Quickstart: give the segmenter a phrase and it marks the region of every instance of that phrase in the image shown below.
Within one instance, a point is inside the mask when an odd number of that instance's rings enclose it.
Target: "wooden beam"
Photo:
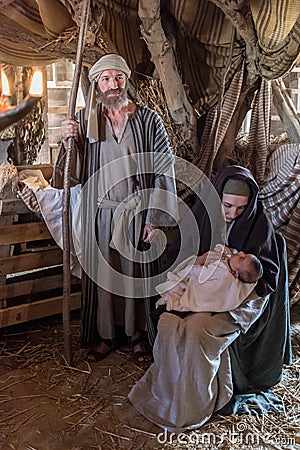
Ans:
[[[238,1],[216,0],[208,0],[217,6],[231,22],[235,29],[244,40],[246,49],[246,54],[248,61],[248,70],[250,82],[251,84],[256,81],[256,77],[259,75],[258,70],[258,60],[260,52],[257,35],[253,21],[249,1],[242,0]]]
[[[61,274],[54,275],[44,276],[40,278],[35,278],[28,280],[15,282],[7,284],[0,285],[0,300],[6,300],[17,297],[26,295],[29,296],[33,294],[37,294],[49,291],[50,290],[62,288],[63,275]],[[80,283],[79,279],[74,277],[72,280],[72,286]],[[1,284],[1,278],[0,281]]]
[[[17,306],[1,309],[0,310],[0,328],[9,326],[28,321],[61,313],[62,311],[62,296],[59,296],[48,299],[24,304]],[[74,310],[80,308],[81,292],[71,294],[70,299],[70,309]]]
[[[0,258],[0,275],[5,275],[15,273],[24,272],[29,270],[52,266],[62,264],[62,251],[56,248],[54,249],[49,249],[36,253],[28,254],[24,254],[16,256],[6,257]]]
[[[0,29],[0,38],[17,43],[22,43],[34,52],[42,52],[44,58],[48,56],[50,60],[65,58],[74,61],[76,57],[76,42],[77,30],[74,30],[74,39],[70,39],[70,32],[69,36],[62,36],[58,39],[52,39],[28,32],[22,28],[18,28],[18,32],[16,34],[16,29],[6,23],[2,23]],[[96,44],[88,47],[88,51],[85,52],[85,62],[91,66],[99,57],[104,51]]]
[[[68,111],[68,107],[66,106],[50,106],[52,107],[48,107],[48,114],[59,114],[57,115],[63,114],[67,115]],[[77,106],[76,108],[76,112],[83,108],[81,107],[83,106]],[[51,127],[51,128],[55,128],[55,127]],[[60,129],[60,127],[57,127],[58,128]]]
[[[23,200],[15,198],[16,199],[6,199],[0,200],[0,216],[9,216],[13,215],[29,213],[31,212],[28,208],[23,201]]]
[[[161,5],[161,0],[140,0],[138,3],[138,14],[141,21],[141,33],[146,43],[152,59],[162,84],[169,111],[175,123],[181,127],[180,133],[185,143],[190,147],[193,152],[197,152],[198,144],[196,129],[196,120],[193,108],[186,94],[178,69],[172,44],[166,35],[162,26],[160,13]]]
[[[293,102],[282,80],[273,80],[272,85],[273,101],[276,108],[281,121],[286,131],[291,143],[295,143],[299,144],[300,140],[300,125],[299,116],[297,112]]]
[[[31,222],[23,224],[16,224],[9,226],[4,227],[0,227],[0,237],[1,235],[0,244],[3,245],[8,245],[17,243],[21,243],[33,241],[37,241],[47,239],[52,239],[52,236],[44,222]]]
[[[0,248],[0,257],[8,257],[12,248],[14,248],[9,245],[1,245]],[[11,225],[13,222],[14,218],[15,217],[11,216],[4,217],[0,215],[0,225],[3,226]],[[6,276],[4,275],[0,275],[0,294],[1,296],[2,289],[2,285],[6,285]],[[7,305],[6,298],[4,297],[1,299],[0,297],[0,308],[6,307]],[[1,211],[1,206],[0,209]]]

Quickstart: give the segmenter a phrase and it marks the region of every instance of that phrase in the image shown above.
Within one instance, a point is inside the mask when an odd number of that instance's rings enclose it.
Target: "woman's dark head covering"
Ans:
[[[237,165],[233,165],[224,168],[221,170],[213,177],[212,182],[213,185],[219,194],[220,198],[223,191],[224,187],[228,180],[239,180],[249,185],[252,195],[253,193],[257,196],[259,188],[250,170],[244,167]]]
[[[235,221],[233,225],[235,229],[242,229],[242,232],[234,233],[235,240],[234,247],[239,250],[243,250],[246,238],[247,230],[252,227],[252,222],[255,218],[257,209],[258,186],[249,170],[241,166],[234,165],[226,167],[216,174],[211,183],[204,185],[201,194],[192,208],[192,212],[196,221],[198,226],[200,242],[198,250],[196,247],[199,244],[194,235],[189,240],[191,244],[189,249],[187,245],[183,244],[183,249],[187,248],[187,252],[190,256],[192,250],[200,254],[213,249],[216,244],[225,242],[226,228],[224,214],[221,202],[224,188],[229,179],[232,187],[232,182],[238,181],[243,183],[243,192],[247,192],[249,199],[248,203],[244,211]],[[192,233],[190,220],[186,215],[180,224],[180,231],[183,237],[188,236]],[[169,252],[174,254],[178,247],[176,242],[171,247]],[[219,196],[220,202],[216,201]]]
[[[256,212],[257,208],[257,204],[259,188],[250,170],[244,167],[236,165],[232,165],[225,168],[219,171],[213,179],[212,183],[218,194],[221,200],[224,188],[227,184],[229,180],[236,180],[241,181],[247,184],[250,189],[249,202],[242,215],[237,218],[240,223],[243,222],[245,223],[253,218]]]
[[[220,221],[223,221],[225,227],[225,221],[221,203],[224,187],[229,180],[236,180],[241,181],[249,186],[250,194],[248,203],[242,214],[235,220],[232,229],[230,241],[233,248],[245,251],[245,246],[249,233],[252,228],[256,217],[258,205],[258,194],[259,188],[250,170],[241,166],[234,165],[221,169],[212,180],[212,184],[220,199],[220,204],[218,205],[220,209],[219,215]],[[209,191],[205,200],[206,206],[199,198],[196,202],[192,209],[194,215],[198,224],[201,241],[198,254],[201,254],[208,250],[213,248],[218,243],[224,242],[224,233],[222,224],[212,223],[208,213],[208,209],[214,200],[210,196]],[[213,228],[215,236],[212,235]],[[214,217],[219,217],[216,213]]]
[[[278,281],[279,267],[279,262],[278,253],[275,235],[273,227],[264,209],[262,204],[258,199],[259,188],[250,170],[241,166],[233,165],[223,169],[213,178],[212,182],[221,200],[224,187],[229,179],[239,180],[247,183],[250,188],[251,192],[248,203],[242,214],[234,221],[228,239],[228,246],[235,249],[255,254],[260,260],[263,266],[264,272],[264,276],[259,280],[255,289],[258,295],[263,296],[275,289]],[[200,233],[204,237],[203,242],[208,238],[207,233],[209,225],[204,217],[203,222],[200,218],[199,227]],[[200,252],[205,250],[204,245]]]
[[[245,182],[244,181],[232,178],[229,178],[225,183],[224,187],[223,188],[223,194],[227,194],[231,195],[240,196],[250,197],[251,195],[251,190],[249,185]]]

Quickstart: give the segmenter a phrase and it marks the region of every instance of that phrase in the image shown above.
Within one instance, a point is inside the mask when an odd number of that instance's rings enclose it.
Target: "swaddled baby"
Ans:
[[[222,312],[234,309],[250,296],[258,280],[263,274],[262,266],[259,260],[255,255],[242,252],[233,252],[219,243],[214,250],[220,254],[219,259],[200,265],[197,261],[197,256],[190,257],[177,266],[174,272],[168,272],[167,281],[157,286],[156,290],[162,296],[155,305],[158,306],[165,304],[167,310],[202,312]]]

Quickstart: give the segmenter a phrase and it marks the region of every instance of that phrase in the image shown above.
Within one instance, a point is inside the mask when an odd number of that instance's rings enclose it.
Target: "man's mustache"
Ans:
[[[105,94],[106,96],[112,94],[120,94],[122,91],[123,90],[118,88],[116,89],[110,89],[105,92]]]

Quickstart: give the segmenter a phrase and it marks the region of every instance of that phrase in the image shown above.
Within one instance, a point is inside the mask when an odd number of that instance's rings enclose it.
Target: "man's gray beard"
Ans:
[[[102,103],[102,105],[108,109],[120,110],[123,108],[122,107],[126,106],[128,102],[127,93],[128,89],[126,88],[124,89],[119,89],[120,93],[118,97],[107,97],[107,92],[104,93],[99,90],[97,90],[96,96],[96,100],[98,103]]]

